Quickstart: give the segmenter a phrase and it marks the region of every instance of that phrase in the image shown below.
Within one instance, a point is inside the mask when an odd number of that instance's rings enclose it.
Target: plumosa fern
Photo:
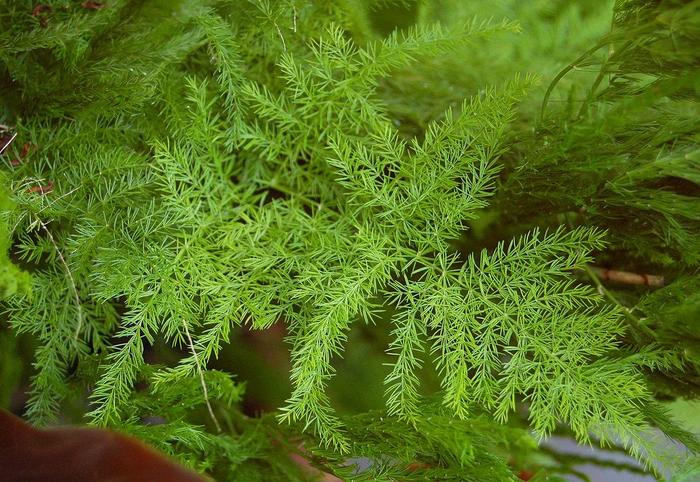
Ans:
[[[452,1],[442,5],[455,14],[436,23],[441,2],[418,2],[413,26],[381,37],[373,23],[380,7],[362,1],[153,1],[112,3],[96,12],[54,5],[43,29],[27,2],[0,2],[0,58],[4,114],[28,148],[23,155],[16,144],[4,156],[0,256],[0,285],[8,327],[36,342],[27,416],[37,423],[51,423],[70,406],[79,406],[73,418],[129,431],[189,464],[222,480],[304,480],[311,477],[285,456],[299,451],[321,469],[352,480],[509,480],[543,454],[536,443],[554,433],[571,433],[579,442],[621,446],[658,474],[665,459],[649,436],[655,425],[695,450],[696,441],[670,419],[658,403],[663,379],[697,378],[697,359],[673,346],[680,336],[696,337],[697,298],[680,299],[672,286],[656,293],[627,293],[623,299],[641,301],[636,313],[584,274],[596,256],[661,269],[680,259],[678,290],[690,286],[697,261],[697,192],[671,193],[657,183],[672,175],[697,186],[697,96],[688,85],[696,69],[684,46],[697,34],[697,4],[619,2],[611,32],[580,59],[602,70],[575,80],[542,66],[545,82],[510,65],[519,27],[514,20],[482,21]],[[290,390],[278,411],[255,419],[240,411],[245,385],[217,367],[243,329],[270,331],[283,324],[290,352]],[[343,383],[344,372],[335,370],[354,330],[382,331],[387,355],[366,362],[384,364],[385,406],[364,414],[339,411],[331,395],[333,383]],[[684,32],[681,52],[647,69],[661,25]],[[490,83],[494,72],[506,74],[496,84],[472,86],[478,73],[442,79],[470,54]],[[567,80],[572,91],[589,86],[580,106],[548,108]],[[654,213],[648,224],[617,223],[619,210]],[[435,99],[412,99],[420,82],[434,86]],[[542,478],[569,469],[556,461],[539,467]],[[679,130],[643,123],[660,112]],[[503,54],[488,60],[477,50],[497,47],[501,38]],[[594,55],[609,45],[619,46],[602,60]],[[548,46],[534,43],[522,51],[535,52]],[[348,461],[369,460],[364,470]],[[143,424],[155,415],[162,424]],[[428,104],[441,104],[439,115]]]

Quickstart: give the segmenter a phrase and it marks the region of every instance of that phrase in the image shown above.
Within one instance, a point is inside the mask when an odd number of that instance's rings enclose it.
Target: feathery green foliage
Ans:
[[[699,395],[697,267],[700,257],[698,51],[700,3],[675,1],[565,2],[500,2],[503,20],[487,20],[491,8],[454,1],[397,2],[266,0],[115,1],[93,10],[74,2],[51,2],[33,15],[31,1],[0,1],[0,123],[11,124],[19,136],[2,157],[0,204],[0,291],[7,328],[0,341],[21,334],[35,343],[26,416],[39,425],[62,419],[113,427],[132,433],[218,480],[308,480],[314,476],[287,457],[294,452],[319,469],[350,480],[513,480],[525,468],[544,478],[574,470],[538,445],[552,433],[571,434],[578,442],[625,449],[659,478],[675,459],[652,438],[654,427],[696,452],[698,441],[666,414],[659,401]],[[284,401],[263,416],[243,407],[256,395],[229,373],[241,339],[267,336],[283,330],[289,353],[288,364],[275,361],[281,346],[255,356],[290,380]],[[383,393],[385,402],[369,411],[339,406],[336,385],[350,382],[341,362],[356,370],[380,367],[364,381]],[[604,284],[588,266],[594,262],[636,273],[661,273],[673,281],[659,290]],[[356,334],[371,357],[351,365]],[[382,27],[392,12],[405,20],[400,29]],[[357,386],[355,398],[370,397],[370,389]],[[578,33],[562,44],[557,41],[568,30]]]

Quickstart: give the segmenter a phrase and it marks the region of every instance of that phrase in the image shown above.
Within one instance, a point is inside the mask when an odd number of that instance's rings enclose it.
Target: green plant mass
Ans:
[[[131,434],[214,481],[366,480],[537,481],[598,480],[579,467],[593,464],[659,480],[700,481],[697,431],[700,381],[700,0],[465,1],[461,0],[110,0],[105,2],[0,0],[0,391],[1,404],[40,427],[61,423],[97,425]],[[625,463],[561,451],[551,437],[597,447],[601,454],[627,452]]]

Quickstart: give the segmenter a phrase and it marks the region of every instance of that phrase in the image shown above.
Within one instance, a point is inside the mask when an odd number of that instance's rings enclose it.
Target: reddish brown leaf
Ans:
[[[35,147],[33,144],[29,143],[25,143],[22,148],[20,154],[19,158],[14,159],[10,160],[10,162],[11,166],[15,167],[20,165],[21,164],[23,159],[26,158],[30,151]]]
[[[36,4],[32,11],[32,16],[38,16],[44,13],[47,13],[52,11],[52,7],[48,5],[42,4]]]
[[[99,10],[105,7],[106,6],[105,4],[101,2],[89,1],[84,1],[81,5],[83,8],[91,10]]]
[[[534,475],[534,473],[528,470],[524,469],[517,474],[518,478],[524,481],[529,481]]]
[[[35,147],[33,144],[29,143],[24,143],[22,149],[21,148],[20,158],[25,158],[31,150]]]
[[[61,427],[42,430],[33,428],[19,418],[0,409],[0,479],[5,482],[46,482],[50,481],[73,482],[147,482],[158,481],[181,482],[204,482],[204,478],[180,466],[154,450],[134,439],[109,430],[89,428]]]
[[[16,134],[14,133],[0,131],[0,154],[2,154],[12,143],[16,136]]]
[[[45,185],[39,185],[30,187],[27,191],[29,193],[47,194],[53,191],[54,187],[54,182],[50,181]]]

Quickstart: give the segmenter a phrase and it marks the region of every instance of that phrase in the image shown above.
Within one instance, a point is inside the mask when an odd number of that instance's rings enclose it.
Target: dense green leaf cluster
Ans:
[[[552,433],[569,434],[581,442],[623,448],[659,475],[675,456],[663,453],[651,436],[654,426],[696,451],[698,441],[669,417],[658,401],[700,394],[698,265],[700,261],[700,53],[700,1],[503,2],[489,7],[458,1],[391,2],[278,0],[117,0],[92,10],[77,2],[52,1],[39,10],[29,1],[0,0],[0,123],[12,125],[18,138],[2,157],[0,204],[0,290],[8,358],[23,350],[13,336],[22,334],[35,345],[26,415],[40,425],[62,418],[124,429],[220,480],[305,480],[312,477],[286,455],[297,452],[317,468],[351,480],[513,480],[523,467],[548,480],[573,469],[536,444]],[[290,390],[278,411],[257,418],[243,413],[244,383],[218,368],[245,329],[269,333],[282,325],[288,342]],[[363,363],[383,366],[385,405],[368,412],[339,410],[331,394],[346,374],[335,367],[356,332],[375,333],[375,355]],[[610,268],[665,275],[672,282],[658,290],[604,284],[589,267],[594,259]]]

